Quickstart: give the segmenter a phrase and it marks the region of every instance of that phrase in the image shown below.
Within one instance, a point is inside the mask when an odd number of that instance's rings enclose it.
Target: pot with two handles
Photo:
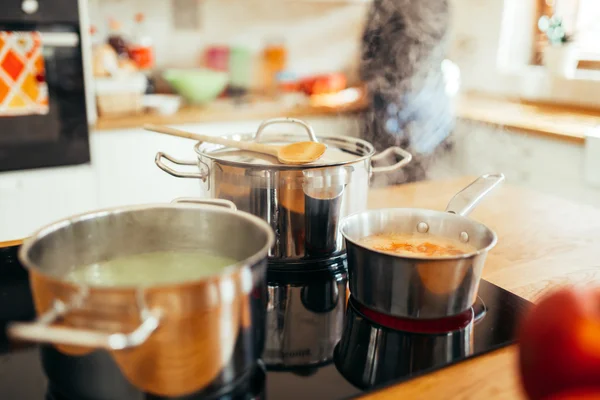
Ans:
[[[7,334],[17,339],[50,344],[63,355],[60,364],[73,369],[71,375],[54,368],[46,371],[52,384],[78,398],[127,398],[123,393],[132,390],[163,396],[175,397],[200,392],[209,387],[227,385],[254,367],[264,348],[267,293],[266,276],[267,254],[273,243],[273,234],[270,226],[256,216],[236,211],[231,201],[180,199],[171,204],[129,206],[95,211],[62,220],[43,228],[23,243],[19,255],[20,261],[28,269],[37,317],[33,322],[12,323]],[[175,252],[203,251],[232,260],[232,264],[213,274],[197,278],[157,284],[124,286],[96,285],[69,280],[67,275],[75,269],[124,257],[153,252]],[[106,385],[84,385],[73,377],[81,375],[86,382],[105,379]],[[106,382],[106,377],[123,375],[127,382]],[[121,373],[111,373],[116,364]],[[105,360],[98,367],[97,360]]]
[[[344,243],[338,229],[341,218],[366,209],[369,183],[372,174],[390,172],[400,169],[411,161],[412,155],[399,147],[391,147],[376,155],[372,144],[364,140],[342,136],[316,136],[310,125],[300,120],[288,118],[279,118],[263,121],[255,134],[239,135],[229,135],[230,139],[281,145],[308,140],[319,141],[328,146],[324,156],[313,163],[301,165],[281,165],[275,157],[199,142],[194,147],[198,161],[181,161],[161,152],[156,155],[155,161],[158,167],[173,176],[183,178],[195,178],[201,180],[205,192],[212,198],[230,200],[241,210],[256,215],[269,223],[275,233],[275,241],[269,253],[269,262],[274,264],[292,261],[310,261],[329,258],[344,252]],[[307,135],[265,133],[265,128],[276,124],[293,124],[305,130]],[[382,167],[374,167],[370,164],[393,154],[399,157],[394,164]],[[177,165],[198,165],[199,172],[180,172],[168,165],[165,160]]]

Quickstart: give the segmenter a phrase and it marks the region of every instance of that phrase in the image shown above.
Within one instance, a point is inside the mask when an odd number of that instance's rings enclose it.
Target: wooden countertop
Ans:
[[[585,143],[585,135],[591,128],[600,126],[600,110],[586,109],[549,104],[541,104],[509,99],[492,97],[474,93],[469,93],[460,96],[457,106],[457,115],[463,119],[501,126],[514,130],[560,140],[581,144]]]
[[[505,183],[489,195],[470,216],[487,225],[499,235],[499,242],[489,255],[484,272],[485,279],[531,301],[536,301],[540,296],[553,288],[566,284],[600,282],[600,209],[572,202]],[[516,346],[511,346],[438,371],[395,386],[368,394],[365,398],[377,400],[398,399],[448,399],[452,398],[469,399],[523,399],[519,384],[516,366]],[[369,197],[370,208],[411,206],[443,210],[451,197],[474,178],[468,177],[443,181],[432,181],[371,190]]]
[[[329,107],[306,104],[301,105],[290,103],[256,99],[244,104],[237,104],[229,99],[220,99],[204,107],[196,106],[185,106],[174,115],[164,116],[149,113],[145,114],[109,117],[99,117],[96,124],[95,129],[100,130],[109,130],[133,128],[137,128],[147,124],[163,124],[167,125],[193,123],[218,122],[252,120],[261,120],[278,117],[291,117],[300,118],[310,116],[333,116],[361,111],[366,107],[365,97],[343,106]]]
[[[492,124],[505,127],[513,130],[581,144],[585,142],[585,134],[592,128],[600,125],[600,110],[591,110],[547,104],[535,104],[517,100],[493,97],[475,93],[464,93],[457,100],[457,116],[462,119]],[[233,101],[225,99],[216,101],[205,107],[185,107],[172,116],[162,116],[154,114],[148,114],[114,117],[99,117],[95,129],[102,130],[137,128],[147,123],[158,124],[177,124],[264,119],[284,116],[300,118],[311,116],[336,116],[342,114],[359,112],[367,107],[367,99],[363,96],[357,101],[341,107],[319,107],[308,104],[296,105],[280,102],[255,99],[247,104],[236,106]]]
[[[553,288],[572,283],[600,283],[600,209],[571,202],[507,184],[503,184],[486,198],[470,216],[487,225],[499,235],[498,245],[490,253],[484,271],[485,279],[531,301],[535,301],[542,295]],[[516,364],[517,346],[511,346],[435,372],[399,385],[368,394],[363,398],[376,400],[401,399],[525,399],[520,389]],[[412,206],[442,210],[452,195],[471,182],[470,177],[452,180],[433,182],[424,182],[370,191],[370,208]]]

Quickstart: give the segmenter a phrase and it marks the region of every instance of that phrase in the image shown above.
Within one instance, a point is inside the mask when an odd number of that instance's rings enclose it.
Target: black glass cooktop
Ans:
[[[339,289],[345,287],[346,273],[340,263],[321,270],[317,273],[296,274],[286,283],[286,274],[271,274],[269,285],[269,296],[286,297],[286,309],[270,303],[269,312],[278,314],[268,319],[265,358],[236,385],[209,398],[228,399],[346,399],[359,396],[366,391],[376,390],[508,345],[514,342],[515,328],[521,313],[528,307],[529,302],[486,281],[481,282],[478,300],[473,309],[474,319],[469,323],[460,322],[454,330],[425,334],[398,330],[396,322],[379,318],[363,308],[350,298],[348,302]],[[64,398],[47,382],[40,359],[40,347],[17,345],[6,338],[4,327],[8,321],[32,319],[34,313],[26,273],[16,259],[16,248],[0,248],[0,380],[0,399],[60,400]],[[133,400],[159,398],[146,394],[137,394]],[[193,400],[193,395],[179,398]],[[327,306],[319,307],[319,302],[324,302]],[[294,303],[294,295],[300,299]]]

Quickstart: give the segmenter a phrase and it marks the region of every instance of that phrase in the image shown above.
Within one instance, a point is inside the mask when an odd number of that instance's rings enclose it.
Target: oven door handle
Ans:
[[[78,46],[80,42],[80,38],[76,33],[72,32],[45,32],[41,31],[40,34],[43,46],[46,47],[68,47],[70,48]]]

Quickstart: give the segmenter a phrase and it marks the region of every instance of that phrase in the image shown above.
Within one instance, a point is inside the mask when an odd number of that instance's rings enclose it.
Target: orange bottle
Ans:
[[[263,59],[265,80],[267,92],[270,94],[275,94],[277,90],[277,75],[286,69],[287,63],[287,59],[288,55],[284,40],[279,38],[270,38],[267,42],[263,50]]]
[[[154,52],[152,39],[148,34],[145,25],[145,18],[143,13],[138,13],[135,15],[136,27],[136,31],[133,40],[130,44],[128,50],[129,56],[135,63],[140,70],[146,70],[151,69],[154,65]]]

